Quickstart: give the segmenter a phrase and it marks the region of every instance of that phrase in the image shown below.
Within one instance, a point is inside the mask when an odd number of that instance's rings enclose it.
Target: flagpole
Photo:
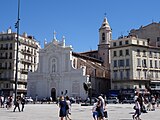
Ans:
[[[18,0],[18,10],[17,23],[16,21],[15,27],[17,30],[17,39],[16,44],[17,44],[16,48],[17,46],[16,51],[16,66],[15,79],[15,90],[14,93],[15,91],[14,102],[16,102],[17,95],[17,91],[18,77],[18,59],[19,45],[19,25],[20,17],[19,19],[20,9],[20,0]]]

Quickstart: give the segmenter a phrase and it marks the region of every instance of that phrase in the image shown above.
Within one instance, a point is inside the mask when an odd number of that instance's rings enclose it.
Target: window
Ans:
[[[144,70],[144,79],[147,79],[147,72],[148,71]]]
[[[130,70],[126,70],[126,78],[129,79],[130,75]]]
[[[129,63],[129,59],[126,59],[126,66],[127,66],[131,65]]]
[[[151,59],[150,62],[150,68],[153,68],[152,61]]]
[[[12,67],[12,63],[10,61],[9,65],[9,69],[13,68]]]
[[[140,51],[141,50],[137,49],[137,55],[140,56]]]
[[[155,68],[158,68],[157,64],[157,60],[155,60]]]
[[[12,59],[12,52],[10,52],[9,60],[10,59]]]
[[[122,81],[123,77],[123,71],[120,71],[120,78]]]
[[[3,49],[3,44],[1,44],[1,49]]]
[[[137,58],[137,67],[141,67],[141,59],[139,58]]]
[[[116,42],[113,42],[113,46],[116,46]]]
[[[9,49],[12,50],[12,43],[10,43],[10,45]]]
[[[123,51],[121,49],[119,52],[119,56],[123,56]]]
[[[142,66],[145,67],[147,67],[146,59],[145,58],[142,62]]]
[[[143,50],[143,56],[146,56],[146,52],[147,51]]]
[[[5,57],[7,60],[8,56],[8,53],[5,53]]]
[[[122,45],[122,41],[121,42],[120,40],[119,45]]]
[[[118,63],[119,61],[118,65],[119,63],[119,67],[124,67],[124,60],[119,60]]]
[[[6,49],[8,49],[8,44],[6,44]]]
[[[158,72],[155,72],[155,78],[158,78]]]
[[[5,62],[5,68],[7,68],[7,62]]]
[[[116,79],[117,79],[117,71],[114,71],[114,75],[113,78]]]
[[[149,52],[149,57],[153,58],[152,57],[152,51]]]
[[[140,79],[140,72],[142,71],[138,70],[137,71],[137,78]]]
[[[112,52],[115,54],[112,56],[116,57],[117,56],[117,52],[116,51]]]
[[[105,40],[105,33],[102,33],[102,42],[106,41]]]
[[[157,52],[154,52],[154,57],[157,58]]]
[[[129,51],[130,50],[126,49],[126,55],[129,55]]]
[[[114,60],[114,67],[117,67],[117,60]]]
[[[125,44],[128,44],[129,43],[127,39],[125,42]]]

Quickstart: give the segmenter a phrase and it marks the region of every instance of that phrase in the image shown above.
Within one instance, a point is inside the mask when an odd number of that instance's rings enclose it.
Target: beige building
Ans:
[[[149,45],[154,46],[159,46],[160,48],[160,23],[152,22],[152,23],[145,26],[142,26],[138,29],[132,29],[129,34],[129,35],[136,36],[138,38],[147,39],[149,41]]]
[[[110,49],[111,55],[111,75],[112,89],[118,89],[116,90],[125,89],[133,89],[137,88],[140,89],[144,89],[150,85],[152,84],[151,88],[160,89],[160,50],[158,47],[154,47],[149,45],[148,40],[144,39],[137,38],[132,36],[128,36],[117,40],[112,40]]]
[[[12,31],[10,27],[7,31],[8,32],[1,32],[0,35],[0,94],[3,95],[8,96],[13,94],[15,87],[15,80],[16,62],[16,50],[17,43],[16,38],[17,40],[17,34],[13,32]],[[35,71],[37,68],[39,54],[38,52],[40,47],[38,42],[35,40],[33,36],[27,36],[27,34],[25,32],[23,35],[19,35],[19,42],[18,61],[18,80],[17,91],[19,95],[22,94],[26,94],[27,90],[27,81],[28,71]]]

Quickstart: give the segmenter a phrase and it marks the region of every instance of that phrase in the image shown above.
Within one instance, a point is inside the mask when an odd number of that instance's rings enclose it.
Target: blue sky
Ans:
[[[129,31],[134,28],[137,29],[142,25],[146,25],[151,23],[152,21],[156,22],[160,22],[160,0],[21,0],[20,17],[20,33],[27,32],[28,35],[33,35],[40,43],[43,49],[43,42],[46,37],[48,43],[53,39],[53,31],[55,30],[57,34],[57,39],[61,40],[63,35],[66,37],[66,45],[72,45],[75,52],[82,52],[97,49],[99,39],[99,35],[98,31],[102,23],[104,17],[104,13],[106,13],[107,18],[110,25],[112,29],[112,35],[113,39],[117,39],[121,35],[127,35],[127,31]],[[1,12],[0,19],[0,31],[4,31],[11,26],[14,32],[17,30],[13,27],[17,19],[17,0],[0,0],[0,8]]]

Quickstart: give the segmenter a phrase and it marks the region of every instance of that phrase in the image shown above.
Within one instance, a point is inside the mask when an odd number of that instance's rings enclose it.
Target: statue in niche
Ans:
[[[51,63],[52,67],[52,73],[56,72],[56,60],[54,58],[52,61],[52,65]]]

